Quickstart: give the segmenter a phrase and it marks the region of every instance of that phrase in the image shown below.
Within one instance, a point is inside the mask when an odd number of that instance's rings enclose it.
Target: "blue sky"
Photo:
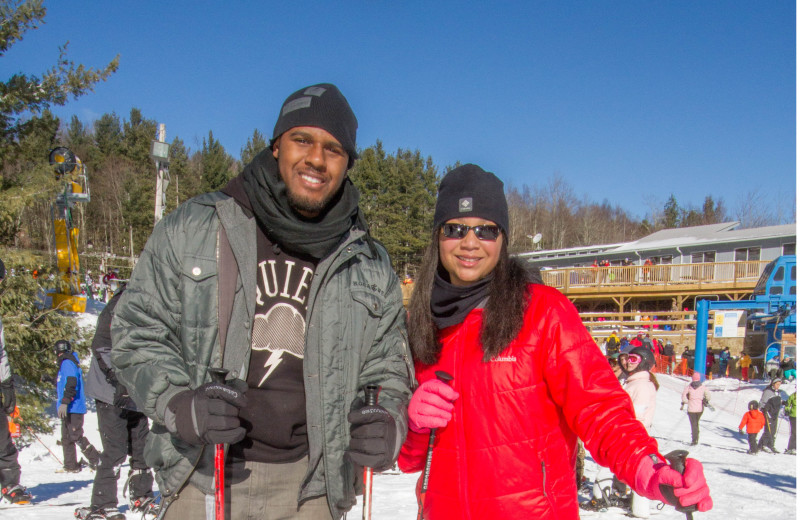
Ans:
[[[755,186],[772,201],[796,191],[796,19],[794,1],[633,0],[434,2],[370,0],[283,2],[261,1],[139,1],[62,0],[47,2],[46,25],[28,33],[1,58],[3,78],[15,72],[40,74],[57,60],[58,46],[69,40],[69,57],[77,63],[100,67],[120,53],[120,70],[92,93],[55,110],[65,122],[74,114],[87,123],[112,110],[126,120],[132,106],[141,109],[144,116],[166,124],[168,141],[177,136],[196,151],[210,130],[234,158],[256,128],[270,136],[281,102],[295,89],[318,82],[335,82],[348,98],[359,120],[358,146],[367,147],[380,139],[387,150],[418,149],[442,168],[457,161],[477,163],[514,187],[542,185],[558,173],[580,197],[620,204],[636,216],[645,216],[653,200],[662,204],[672,192],[681,204],[700,205],[707,194],[723,198],[730,209]]]

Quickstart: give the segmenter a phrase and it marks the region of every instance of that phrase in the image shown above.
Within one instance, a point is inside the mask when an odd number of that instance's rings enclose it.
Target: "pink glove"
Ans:
[[[458,393],[445,383],[437,379],[432,379],[421,384],[413,394],[408,407],[409,419],[409,428],[413,431],[419,433],[427,433],[431,429],[445,426],[452,417],[454,406],[451,402],[460,397]]]
[[[634,491],[647,498],[682,507],[696,505],[698,511],[703,512],[710,510],[713,504],[703,470],[702,464],[695,459],[687,458],[683,475],[673,469],[665,462],[654,463],[648,455],[642,459],[636,471]],[[677,504],[665,498],[660,488],[661,484],[672,487],[675,496],[678,500]]]

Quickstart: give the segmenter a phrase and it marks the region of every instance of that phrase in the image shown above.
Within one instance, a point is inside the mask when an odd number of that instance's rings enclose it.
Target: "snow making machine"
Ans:
[[[63,190],[56,197],[54,203],[51,207],[57,268],[60,281],[56,290],[52,295],[52,307],[59,310],[75,312],[86,312],[86,297],[82,294],[80,282],[80,266],[78,252],[78,243],[79,229],[73,217],[73,209],[77,203],[86,203],[90,201],[90,194],[85,166],[75,154],[65,147],[57,147],[50,152],[49,161],[55,172],[57,179],[63,182]]]

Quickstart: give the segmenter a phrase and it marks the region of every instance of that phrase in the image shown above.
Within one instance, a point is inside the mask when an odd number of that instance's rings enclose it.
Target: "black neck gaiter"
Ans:
[[[434,281],[430,304],[434,323],[439,330],[463,322],[470,311],[480,306],[488,297],[491,283],[494,273],[467,287],[456,286],[447,281],[437,272]]]
[[[359,192],[350,179],[346,177],[340,192],[321,214],[313,219],[304,219],[290,207],[286,185],[279,176],[277,161],[273,156],[271,150],[267,149],[256,157],[241,173],[242,180],[256,218],[268,237],[286,250],[306,255],[318,260],[330,253],[351,227],[359,222],[358,215]]]

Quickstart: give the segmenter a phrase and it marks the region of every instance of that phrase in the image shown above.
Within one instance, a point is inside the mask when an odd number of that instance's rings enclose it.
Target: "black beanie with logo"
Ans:
[[[509,221],[508,208],[502,181],[492,173],[486,171],[474,164],[465,164],[454,169],[447,173],[440,183],[434,216],[434,229],[438,229],[446,222],[451,219],[467,217],[475,217],[489,220],[498,225],[507,237],[509,229]]]
[[[337,139],[349,156],[348,168],[352,167],[353,162],[359,157],[356,151],[356,133],[358,125],[356,117],[345,97],[335,85],[327,83],[322,83],[303,88],[293,93],[284,101],[273,132],[273,136],[270,142],[270,148],[278,138],[289,129],[302,126],[310,126],[324,129]]]

